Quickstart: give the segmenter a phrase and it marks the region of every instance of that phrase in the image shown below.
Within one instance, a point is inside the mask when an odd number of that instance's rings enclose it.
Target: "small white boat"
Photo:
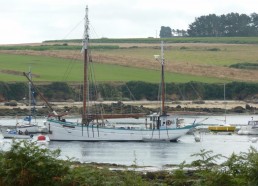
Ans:
[[[239,135],[258,135],[258,120],[252,120],[248,122],[248,125],[244,126],[242,126],[238,132]]]
[[[20,132],[15,129],[11,130],[12,129],[7,129],[6,131],[2,131],[2,134],[4,138],[19,139],[30,139],[34,136],[32,134],[26,133],[22,133],[20,130]]]
[[[47,126],[39,126],[38,124],[30,123],[32,124],[26,123],[19,124],[19,122],[16,126],[17,131],[22,131],[20,132],[24,133],[28,132],[29,134],[40,133],[47,133],[48,131],[46,127]]]

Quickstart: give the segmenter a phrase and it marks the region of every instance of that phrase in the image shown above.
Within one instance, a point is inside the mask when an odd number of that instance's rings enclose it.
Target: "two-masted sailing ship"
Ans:
[[[165,99],[164,66],[163,43],[161,47],[161,56],[158,58],[161,64],[162,94],[162,108],[160,113],[149,116],[149,120],[148,127],[144,125],[141,127],[117,127],[113,125],[106,125],[107,119],[114,118],[130,118],[144,117],[143,115],[135,114],[110,114],[112,115],[104,114],[94,114],[88,110],[89,105],[87,102],[89,99],[89,82],[88,84],[89,76],[89,65],[92,65],[89,61],[89,30],[88,7],[86,7],[85,24],[85,28],[83,42],[84,75],[83,92],[83,110],[81,122],[70,122],[64,119],[55,113],[48,118],[46,124],[49,131],[49,139],[57,141],[115,141],[123,142],[130,141],[177,141],[182,136],[195,126],[193,124],[185,125],[178,123],[178,119],[179,118],[167,115],[164,104]]]

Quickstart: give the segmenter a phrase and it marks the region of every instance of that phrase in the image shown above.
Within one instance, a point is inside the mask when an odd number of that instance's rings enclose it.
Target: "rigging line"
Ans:
[[[192,88],[200,100],[201,99],[202,99],[198,92],[197,91],[194,87],[192,83],[190,81],[190,84]]]
[[[80,20],[71,30],[67,33],[63,39],[64,40],[78,27],[84,20],[84,18]]]
[[[89,110],[89,113],[93,113],[93,108],[95,108],[96,110],[95,101],[93,101],[93,100],[94,96],[94,85],[93,81],[94,81],[92,76],[93,76],[92,68],[92,64],[88,64],[88,66],[89,74],[88,72],[90,79],[89,77],[89,82],[92,82],[90,83],[89,84],[89,90],[88,88],[89,94],[89,99],[92,100],[92,102],[95,102],[94,103],[92,106],[91,110]]]
[[[66,80],[67,78],[68,71],[70,67],[72,62],[70,61],[68,64],[66,69],[63,75],[62,80]]]
[[[185,100],[185,98],[179,86],[180,85],[176,86],[177,87],[180,94],[183,100]]]
[[[75,64],[75,60],[71,63],[70,68],[69,67],[66,73],[66,75],[64,79],[66,81],[67,80],[69,75],[71,74],[72,70],[73,69],[75,65],[73,64]]]
[[[161,112],[161,102],[160,104],[161,98],[161,81],[159,84],[158,93],[158,97],[157,98],[159,103],[157,104],[158,106],[158,112]]]
[[[130,95],[131,97],[132,95],[133,100],[136,100],[134,96],[129,88],[126,83],[124,83]]]
[[[91,72],[91,76],[92,82],[96,82],[95,73],[94,65],[92,65],[94,64],[90,65]],[[97,104],[96,106],[96,110],[100,112],[101,116],[104,112],[104,109],[102,103],[100,106],[99,104],[99,109],[97,109]],[[95,83],[92,84],[95,85],[94,88],[96,97],[97,99],[98,91],[98,84],[97,83],[93,84]],[[102,120],[103,122],[103,117]]]
[[[96,82],[95,73],[94,65],[92,63],[90,66],[90,70],[91,74],[90,72],[92,83],[94,85],[94,89],[93,89],[97,99],[98,89],[98,85],[95,83],[93,82]]]
[[[99,38],[97,33],[94,28],[92,24],[88,25],[92,28],[89,30],[93,30],[93,31],[95,34],[97,38]]]
[[[165,92],[165,99],[164,99],[166,103],[167,99],[166,90],[167,84],[165,82],[164,84],[165,88],[164,86]]]
[[[68,65],[66,70],[63,76],[62,80],[67,80],[68,77],[70,73],[72,68],[69,67],[72,65],[72,62],[75,62],[76,59],[75,56],[76,55],[78,54],[73,54],[72,60]],[[63,39],[64,40],[79,26],[84,20],[85,19],[81,19],[75,26],[76,27],[74,27],[67,33]]]
[[[137,101],[136,100],[134,96],[131,91],[127,85],[128,84],[124,82],[124,84],[127,89],[129,93],[129,98],[132,98],[133,101]],[[131,104],[131,113],[133,113],[133,107]],[[122,90],[122,87],[121,88]],[[121,92],[122,92],[122,91],[121,90]]]
[[[69,75],[70,75],[71,72],[74,67],[74,64],[76,64],[77,58],[76,56],[78,55],[76,51],[75,50],[71,60],[68,64],[65,72],[63,76],[62,80],[67,80]]]

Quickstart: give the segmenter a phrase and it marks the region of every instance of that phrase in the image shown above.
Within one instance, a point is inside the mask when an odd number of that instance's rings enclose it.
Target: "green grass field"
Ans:
[[[172,63],[176,62],[183,63],[206,65],[219,66],[229,66],[233,64],[245,62],[254,63],[258,63],[258,45],[241,45],[243,44],[235,45],[227,45],[221,44],[209,45],[203,44],[197,45],[193,45],[185,43],[186,44],[180,44],[179,46],[175,45],[170,46],[169,44],[165,45],[164,51],[166,60],[168,63]],[[108,55],[135,56],[135,58],[144,59],[151,61],[153,60],[153,54],[160,54],[160,49],[156,47],[155,49],[152,47],[144,47],[140,48],[133,48],[110,50],[97,50],[93,52]]]
[[[82,62],[78,61],[58,58],[39,56],[18,55],[8,54],[0,54],[0,70],[9,70],[21,72],[27,72],[31,66],[32,72],[40,77],[33,77],[33,80],[36,81],[46,82],[57,81],[78,82],[82,81]],[[94,66],[95,77],[97,81],[115,81],[120,82],[135,81],[158,82],[160,81],[160,71],[158,70],[138,69],[140,68],[125,67],[117,65],[101,64],[95,63]],[[166,73],[166,82],[182,82],[195,81],[211,83],[217,82],[221,82],[226,81],[216,78],[204,78],[197,76],[188,75],[182,74]],[[5,81],[9,82],[14,81],[27,81],[25,77],[18,75],[13,74],[13,75],[0,72],[0,81]]]
[[[256,77],[255,69],[246,69],[244,70],[232,68],[241,64],[258,64],[258,38],[251,37],[235,38],[168,38],[164,39],[165,43],[164,50],[166,62],[166,82],[183,82],[196,81],[208,83],[217,83],[233,81],[247,81],[258,82],[258,76]],[[31,65],[33,74],[37,75],[33,80],[44,82],[59,81],[80,82],[82,79],[82,61],[65,59],[63,58],[73,58],[76,51],[80,51],[81,47],[81,43],[70,44],[79,40],[70,40],[68,41],[55,41],[58,42],[68,42],[59,44],[53,43],[45,43],[31,46],[27,45],[22,45],[0,46],[0,51],[5,50],[13,54],[6,54],[0,53],[0,81],[27,81],[20,73],[28,70]],[[160,54],[160,46],[159,48],[160,39],[148,38],[150,39],[105,39],[93,40],[92,49],[95,73],[95,77],[97,81],[109,81],[118,82],[135,81],[156,82],[160,82],[160,67],[153,57],[154,54]],[[22,51],[26,54],[26,51],[32,51],[25,55],[16,55],[16,51]],[[50,54],[57,57],[45,57]],[[38,54],[31,55],[33,52]]]

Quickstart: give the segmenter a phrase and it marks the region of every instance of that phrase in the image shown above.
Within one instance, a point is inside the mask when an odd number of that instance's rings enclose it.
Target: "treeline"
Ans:
[[[101,83],[97,86],[93,86],[98,90],[91,91],[92,93],[91,97],[96,100],[117,100],[121,101],[132,100],[159,100],[159,90],[160,86],[159,84],[136,81],[137,82],[128,82],[123,84],[113,83]],[[189,82],[180,84],[170,83],[166,84],[166,101],[187,100],[224,100],[224,84],[210,84],[195,82]],[[82,101],[82,85],[68,85],[67,83],[59,82],[54,82],[47,85],[38,85],[38,88],[45,98],[51,101]],[[227,100],[254,100],[258,98],[258,83],[232,82],[225,85],[226,94],[225,95]],[[21,101],[21,100],[25,101],[28,96],[28,88],[26,83],[18,82],[20,83],[8,83],[0,82],[0,101],[4,102],[12,100]],[[98,95],[93,95],[93,92],[98,92]],[[36,91],[35,96],[39,98]]]
[[[258,36],[258,14],[253,13],[249,16],[245,14],[233,13],[229,13],[225,15],[221,15],[211,14],[202,16],[195,18],[195,21],[188,26],[190,27],[186,30],[174,29],[169,28],[171,27],[166,27],[162,26],[160,32],[160,37],[162,38],[175,36],[204,37],[241,37]]]
[[[213,36],[217,37],[234,36],[232,37],[239,36],[258,36],[258,14],[254,13],[249,16],[245,14],[231,13],[228,14],[219,16],[212,14],[205,16],[197,17],[193,23],[189,25],[188,34],[190,36],[196,36],[213,37]]]

